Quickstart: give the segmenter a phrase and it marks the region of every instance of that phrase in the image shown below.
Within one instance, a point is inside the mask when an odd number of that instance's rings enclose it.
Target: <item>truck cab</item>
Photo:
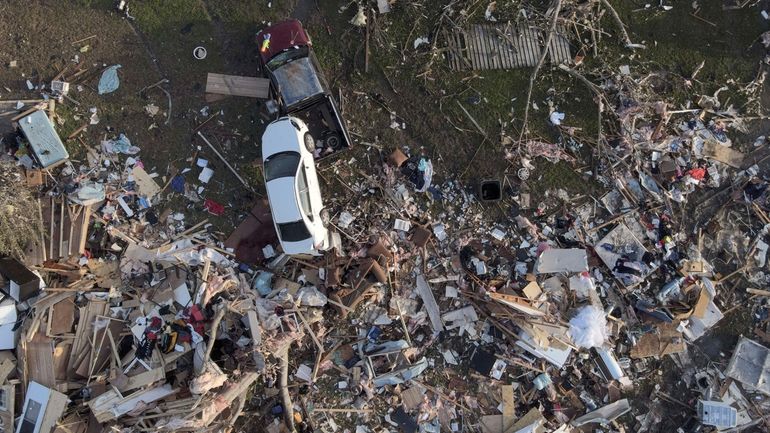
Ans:
[[[313,51],[311,40],[299,21],[289,20],[271,26],[260,31],[257,35],[260,65],[263,75],[271,81],[271,87],[278,103],[281,117],[289,115],[300,119],[307,125],[316,145],[314,156],[316,160],[349,147],[352,143],[336,104]]]

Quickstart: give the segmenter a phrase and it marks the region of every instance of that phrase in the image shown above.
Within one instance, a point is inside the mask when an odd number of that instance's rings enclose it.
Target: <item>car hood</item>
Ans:
[[[260,49],[260,56],[263,62],[267,63],[274,55],[294,46],[311,45],[311,41],[301,24],[298,20],[287,20],[273,25],[260,31],[257,35],[257,43],[261,46],[264,40],[266,34],[270,34],[270,42],[269,49],[263,53]]]
[[[283,223],[294,222],[302,219],[302,215],[298,205],[295,193],[295,177],[282,177],[271,181],[266,184],[267,193],[274,221],[277,223]]]

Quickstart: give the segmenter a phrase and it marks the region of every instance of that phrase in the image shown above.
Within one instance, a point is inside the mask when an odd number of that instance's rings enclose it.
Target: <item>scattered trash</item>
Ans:
[[[416,49],[421,46],[429,44],[430,42],[429,38],[427,37],[422,36],[415,39],[413,45],[414,49]]]

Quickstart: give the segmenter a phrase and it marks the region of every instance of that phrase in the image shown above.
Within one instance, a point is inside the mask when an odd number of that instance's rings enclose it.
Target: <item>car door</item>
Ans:
[[[296,186],[297,198],[302,215],[312,226],[315,223],[314,208],[311,198],[310,189],[309,189],[307,172],[305,164],[300,164],[296,176]]]
[[[316,171],[315,163],[311,153],[309,157],[304,157],[302,166],[305,171],[305,176],[307,180],[308,188],[309,200],[315,216],[318,215],[323,206],[322,198],[320,190],[320,187]]]

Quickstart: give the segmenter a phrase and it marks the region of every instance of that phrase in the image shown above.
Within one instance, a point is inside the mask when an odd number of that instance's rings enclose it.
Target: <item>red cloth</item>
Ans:
[[[210,199],[206,199],[204,203],[204,207],[208,212],[217,216],[223,215],[224,211],[224,206]]]
[[[696,168],[688,171],[688,174],[694,179],[699,180],[699,181],[704,179],[706,174],[706,170],[702,168]]]

